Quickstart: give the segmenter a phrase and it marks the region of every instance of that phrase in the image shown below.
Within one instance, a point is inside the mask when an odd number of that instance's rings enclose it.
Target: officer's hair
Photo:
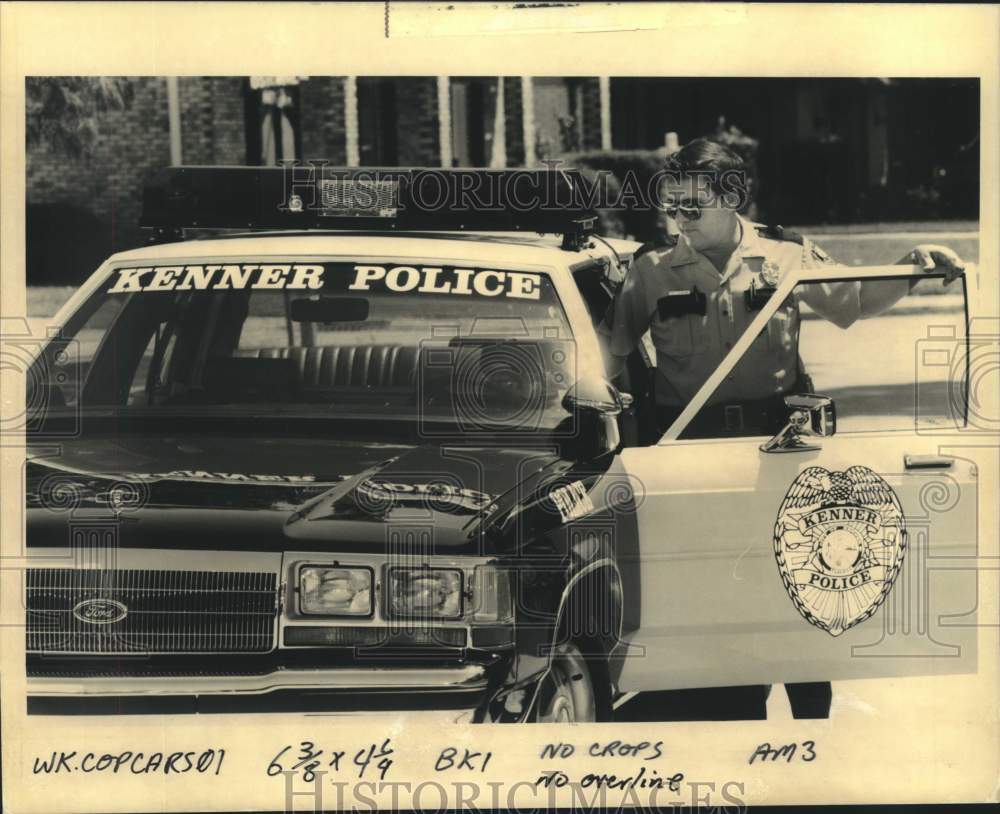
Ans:
[[[744,169],[744,162],[738,154],[724,145],[705,138],[699,138],[689,142],[667,158],[665,165],[665,169],[685,176],[693,171],[711,171],[720,172]]]
[[[704,138],[699,138],[689,142],[667,158],[664,165],[664,172],[667,177],[680,180],[686,177],[692,177],[706,180],[717,195],[735,195],[740,198],[738,208],[744,208],[749,202],[750,183],[746,166],[740,155],[723,144]]]

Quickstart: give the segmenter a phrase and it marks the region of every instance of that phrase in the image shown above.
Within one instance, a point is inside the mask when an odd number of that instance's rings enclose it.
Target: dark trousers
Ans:
[[[794,718],[798,719],[821,718],[829,718],[832,701],[832,688],[830,682],[811,682],[807,683],[800,683],[786,684],[785,688],[788,696]]]
[[[767,720],[767,701],[772,688],[768,685],[707,688],[640,693],[636,698],[615,711],[615,721],[696,721]],[[828,682],[785,684],[793,716],[797,719],[828,718],[832,699],[831,686]]]

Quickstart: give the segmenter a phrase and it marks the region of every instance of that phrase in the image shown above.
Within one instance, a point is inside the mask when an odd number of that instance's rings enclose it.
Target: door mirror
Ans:
[[[572,414],[580,413],[611,417],[617,416],[633,404],[632,395],[620,391],[604,379],[594,377],[581,379],[573,384],[563,397],[562,405],[565,410]]]
[[[787,396],[784,400],[786,406],[789,410],[790,420],[793,413],[798,412],[804,413],[809,416],[810,420],[807,425],[800,429],[800,434],[821,437],[828,437],[834,435],[836,431],[836,412],[834,403],[831,398],[819,395],[809,394],[796,394]]]
[[[818,444],[810,444],[802,440],[803,437],[830,437],[836,432],[836,411],[833,399],[821,395],[809,394],[796,394],[785,397],[784,401],[788,412],[787,424],[780,432],[760,447],[763,452],[787,452],[816,450],[820,448]]]
[[[572,436],[564,443],[562,455],[571,460],[591,461],[618,448],[621,440],[616,419],[621,412],[631,407],[633,400],[631,395],[622,392],[601,377],[585,377],[572,385],[561,400],[562,407],[571,415],[564,420],[567,426],[576,426]]]

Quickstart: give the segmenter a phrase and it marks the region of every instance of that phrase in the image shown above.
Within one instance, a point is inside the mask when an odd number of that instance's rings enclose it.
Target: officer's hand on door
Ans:
[[[954,250],[945,246],[930,244],[919,244],[896,263],[900,265],[910,265],[914,264],[922,266],[924,271],[930,273],[945,273],[943,284],[947,286],[954,280],[963,275],[965,270],[964,263]]]

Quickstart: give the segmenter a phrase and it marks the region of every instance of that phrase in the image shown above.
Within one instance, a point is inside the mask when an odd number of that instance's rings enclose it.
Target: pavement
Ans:
[[[897,721],[911,719],[921,710],[928,711],[928,721],[961,720],[974,721],[981,712],[979,705],[995,691],[995,686],[989,686],[992,673],[986,672],[980,674],[890,678],[836,682],[832,683],[832,700],[829,719],[845,722]],[[774,685],[762,705],[758,688],[739,687],[704,690],[627,694],[616,701],[615,720],[623,722],[658,722],[766,720],[770,723],[794,721],[787,695],[782,685]],[[698,710],[693,711],[689,703],[698,693],[703,698]]]

